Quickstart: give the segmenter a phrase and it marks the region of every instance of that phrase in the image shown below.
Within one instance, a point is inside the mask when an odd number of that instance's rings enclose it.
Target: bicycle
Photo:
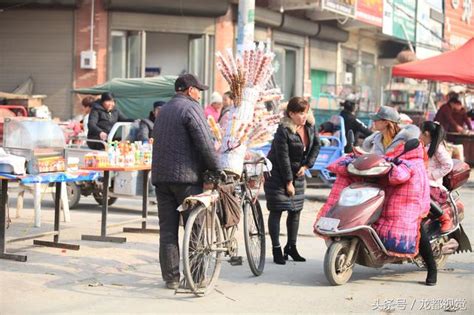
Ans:
[[[264,158],[256,162],[245,163],[243,173],[240,178],[223,174],[206,174],[205,182],[213,184],[213,189],[200,195],[189,197],[186,201],[193,203],[185,228],[183,243],[183,266],[184,280],[180,286],[200,297],[212,291],[220,273],[223,255],[230,257],[231,263],[233,258],[237,258],[238,244],[235,235],[237,228],[237,224],[229,226],[223,226],[223,215],[226,209],[222,209],[220,199],[219,188],[228,185],[235,187],[235,195],[240,201],[240,209],[243,214],[243,225],[246,253],[251,271],[256,277],[263,273],[265,262],[265,229],[262,211],[258,199],[258,190],[263,182],[263,171],[258,174],[252,174],[248,172],[248,166],[262,166],[262,171],[265,164]],[[257,192],[252,191],[258,185]]]

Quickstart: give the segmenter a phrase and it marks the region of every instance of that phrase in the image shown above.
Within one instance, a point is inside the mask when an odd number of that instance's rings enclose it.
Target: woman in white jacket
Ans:
[[[428,174],[430,186],[430,194],[432,199],[442,205],[447,201],[447,190],[443,185],[443,177],[447,175],[453,168],[453,161],[446,149],[444,142],[445,133],[443,127],[437,122],[427,121],[422,124],[422,130],[421,139],[427,148],[427,152],[429,159],[428,170]],[[441,232],[447,232],[452,228],[453,224],[449,215],[446,211],[439,219],[441,223]]]

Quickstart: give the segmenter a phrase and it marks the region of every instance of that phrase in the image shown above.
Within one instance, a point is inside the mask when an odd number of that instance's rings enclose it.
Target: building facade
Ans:
[[[0,91],[11,92],[22,82],[31,77],[35,83],[33,94],[47,94],[45,101],[56,118],[69,119],[80,111],[80,97],[71,92],[74,88],[89,87],[114,78],[133,78],[160,75],[178,75],[185,72],[196,73],[212,90],[203,95],[206,102],[213,89],[222,93],[229,89],[214,66],[214,52],[230,48],[235,50],[238,0],[183,0],[179,1],[113,0],[40,0],[24,2],[16,0],[1,0],[0,5]],[[412,50],[420,60],[460,45],[474,35],[474,18],[472,14],[472,0],[313,0],[256,0],[255,19],[255,41],[263,42],[275,52],[275,83],[281,87],[285,100],[295,95],[311,96],[313,105],[325,109],[338,109],[339,98],[352,91],[360,92],[365,110],[373,110],[384,101],[383,95],[390,77],[390,66],[397,62],[397,57],[402,50]]]

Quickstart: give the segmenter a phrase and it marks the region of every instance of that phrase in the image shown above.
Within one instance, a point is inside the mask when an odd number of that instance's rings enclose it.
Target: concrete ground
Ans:
[[[117,313],[124,314],[147,313],[321,313],[417,313],[422,312],[443,313],[449,303],[457,306],[457,312],[472,313],[474,300],[473,287],[473,253],[451,256],[445,268],[439,271],[438,286],[428,287],[419,284],[426,276],[425,272],[410,264],[402,265],[388,265],[380,269],[372,269],[356,266],[351,281],[343,286],[333,287],[328,284],[323,271],[323,261],[326,247],[323,241],[312,234],[312,225],[317,211],[330,190],[308,188],[308,197],[301,219],[298,248],[308,262],[298,263],[291,261],[282,266],[272,263],[270,240],[267,236],[267,258],[264,274],[258,278],[253,276],[246,262],[241,266],[232,266],[225,261],[215,291],[205,297],[197,298],[191,295],[177,295],[165,288],[161,280],[158,256],[159,235],[122,233],[120,228],[110,229],[110,235],[126,236],[128,242],[121,244],[81,241],[81,234],[95,234],[100,232],[100,209],[92,198],[82,198],[80,209],[71,211],[72,222],[62,224],[61,241],[81,245],[79,252],[31,245],[32,240],[7,244],[7,252],[29,255],[27,263],[0,260],[0,314],[54,314],[63,313],[74,314]],[[33,233],[52,230],[53,215],[51,198],[43,201],[43,227],[33,228],[33,205],[31,199],[27,199],[20,219],[14,218],[14,207],[11,211],[13,223],[7,231],[7,239]],[[110,210],[109,223],[140,217],[140,201],[121,199]],[[474,237],[474,188],[461,190],[466,209],[464,227],[472,241]],[[150,227],[157,227],[156,212],[151,214]],[[245,256],[244,241],[239,237],[240,253]],[[15,197],[11,195],[10,207],[15,206]],[[286,239],[283,235],[281,241],[285,243]],[[286,230],[282,221],[282,231]]]

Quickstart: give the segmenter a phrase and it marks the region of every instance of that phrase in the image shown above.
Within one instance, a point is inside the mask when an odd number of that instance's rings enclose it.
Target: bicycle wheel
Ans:
[[[243,202],[244,226],[244,235],[246,252],[250,268],[252,272],[256,277],[263,273],[265,262],[265,253],[266,249],[265,244],[265,231],[263,215],[259,202],[252,203],[251,199],[245,198]]]
[[[212,225],[212,214],[208,209],[201,205],[193,209],[188,219],[186,224],[183,245],[183,269],[186,281],[187,288],[191,290],[194,294],[200,296],[208,294],[213,288],[220,273],[222,256],[224,252],[222,238],[222,230],[217,215],[214,215],[214,221]]]

